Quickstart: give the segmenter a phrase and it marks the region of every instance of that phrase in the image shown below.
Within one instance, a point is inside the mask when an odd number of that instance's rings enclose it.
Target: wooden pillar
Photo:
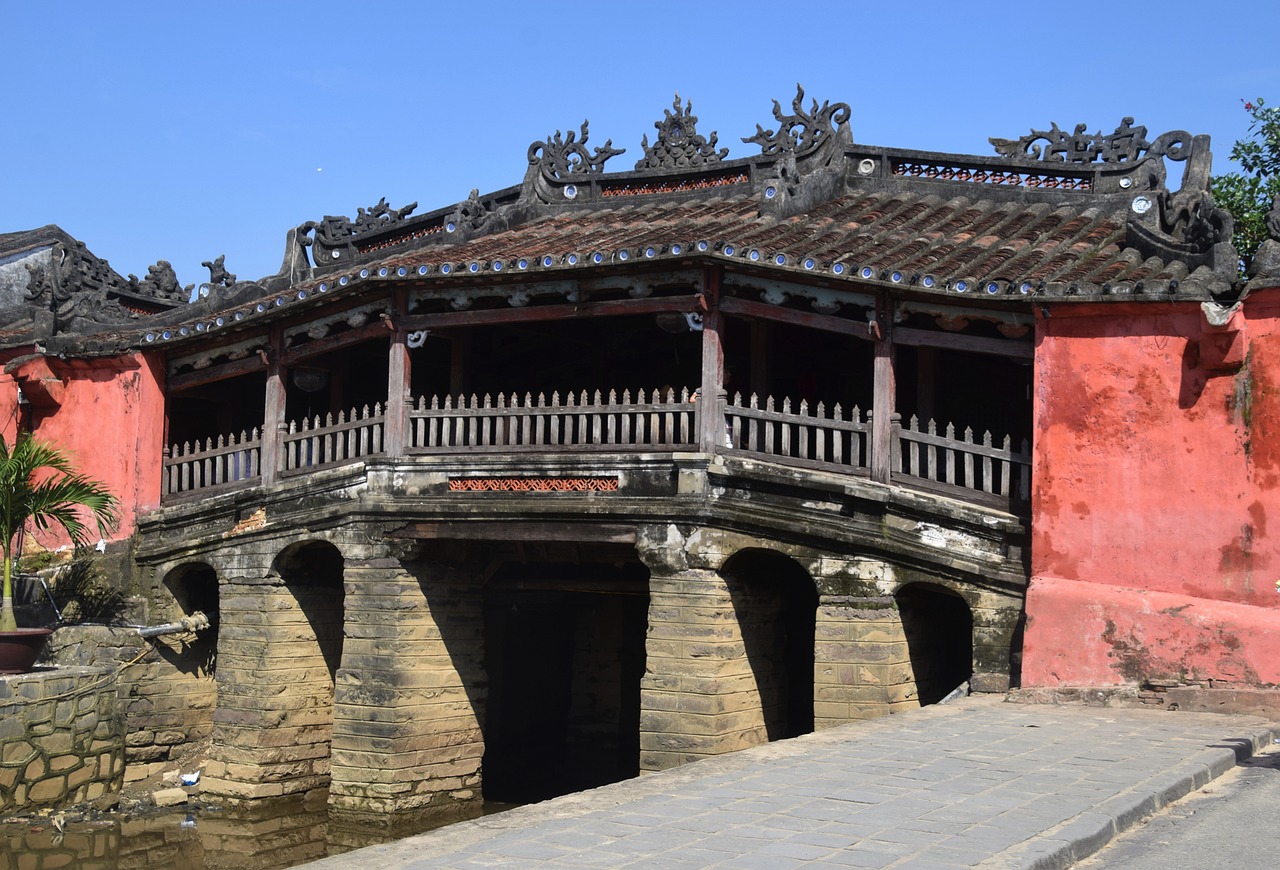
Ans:
[[[282,329],[278,326],[272,328],[270,336],[269,359],[263,425],[261,436],[261,479],[264,486],[278,481],[282,463],[282,437],[286,427],[286,369],[281,361],[283,348]]]
[[[721,274],[721,268],[713,266],[704,270],[704,292],[707,308],[703,315],[702,344],[702,359],[699,418],[699,446],[701,453],[712,454],[723,444],[725,436],[723,410],[725,395],[723,375],[723,323],[718,304]]]
[[[894,401],[895,386],[893,364],[892,315],[889,301],[882,296],[878,301],[876,315],[880,338],[876,344],[873,368],[873,392],[871,446],[871,475],[873,480],[885,484],[890,483],[892,465]]]
[[[394,310],[388,365],[388,388],[385,415],[384,450],[388,456],[403,457],[406,444],[407,416],[411,373],[411,363],[407,345],[407,334],[402,324],[407,311],[407,289],[399,288],[395,291]]]

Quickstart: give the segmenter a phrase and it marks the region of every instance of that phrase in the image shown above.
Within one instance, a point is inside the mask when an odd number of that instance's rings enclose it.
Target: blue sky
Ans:
[[[734,158],[759,152],[739,139],[772,124],[771,100],[788,105],[799,81],[812,98],[850,103],[854,141],[924,150],[989,154],[988,135],[1012,138],[1054,122],[1110,131],[1128,114],[1155,136],[1172,128],[1212,134],[1217,172],[1227,171],[1231,142],[1247,133],[1242,100],[1262,96],[1280,104],[1280,5],[1273,0],[1213,4],[1172,0],[1159,4],[792,2],[682,3],[332,2],[72,2],[40,4],[6,0],[0,70],[9,85],[5,129],[1,138],[0,233],[58,223],[123,273],[143,274],[158,258],[172,261],[184,285],[209,279],[200,262],[225,253],[227,268],[244,279],[278,270],[288,228],[329,213],[351,215],[385,197],[394,208],[417,200],[420,213],[521,181],[529,143],[590,119],[590,143],[627,148],[608,168],[630,169],[676,91],[692,101],[701,134],[715,130]]]

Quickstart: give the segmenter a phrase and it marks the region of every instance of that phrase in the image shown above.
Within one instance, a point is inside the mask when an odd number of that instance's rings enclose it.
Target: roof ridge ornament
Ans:
[[[828,163],[835,156],[832,152],[838,145],[847,145],[853,141],[848,125],[851,115],[850,105],[843,102],[832,104],[825,100],[820,107],[815,98],[808,113],[803,110],[804,88],[797,82],[797,93],[792,102],[793,115],[784,115],[778,100],[773,101],[773,115],[780,125],[778,131],[766,130],[758,124],[756,135],[741,139],[746,143],[755,143],[761,146],[763,156],[779,156],[791,152],[799,160],[822,151],[823,162]]]
[[[357,252],[353,239],[357,236],[383,229],[403,221],[417,208],[417,201],[398,209],[391,209],[383,195],[377,203],[367,209],[362,207],[357,209],[357,217],[354,222],[345,216],[325,215],[321,221],[308,221],[297,228],[297,242],[304,247],[314,244],[313,255],[317,269],[331,264],[331,261],[343,258],[353,259]],[[308,236],[313,230],[315,234],[314,239]]]
[[[673,101],[674,115],[671,110],[664,109],[664,119],[653,123],[658,132],[653,146],[649,145],[647,134],[642,137],[642,145],[646,155],[634,165],[636,170],[698,168],[716,164],[728,156],[729,150],[726,146],[716,151],[717,133],[713,131],[709,140],[696,132],[697,117],[691,113],[691,101],[682,109],[678,91]]]
[[[534,141],[528,148],[528,160],[531,167],[537,167],[545,179],[552,182],[561,182],[572,176],[603,173],[605,162],[612,157],[625,153],[625,149],[613,149],[611,139],[607,139],[604,146],[596,148],[594,154],[588,152],[586,148],[589,120],[584,119],[580,128],[581,140],[577,140],[577,135],[571,128],[566,136],[559,129],[544,141]]]
[[[212,261],[203,261],[201,265],[209,270],[210,278],[208,282],[200,284],[198,293],[201,298],[206,298],[214,288],[229,288],[237,282],[237,275],[228,271],[225,267],[225,254],[221,254]]]
[[[1099,162],[1112,164],[1119,163],[1133,163],[1146,156],[1167,156],[1174,160],[1185,159],[1180,152],[1191,137],[1185,131],[1176,131],[1162,135],[1153,143],[1146,141],[1147,128],[1141,125],[1133,127],[1134,117],[1125,117],[1112,133],[1104,135],[1100,130],[1092,134],[1087,133],[1087,124],[1077,124],[1072,133],[1066,133],[1053,122],[1049,131],[1031,129],[1030,133],[1017,139],[988,138],[998,155],[1011,159],[1084,164]]]
[[[584,120],[580,128],[581,138],[571,129],[565,134],[558,130],[544,141],[535,141],[529,146],[527,154],[529,166],[523,185],[522,198],[535,197],[545,204],[560,203],[574,199],[584,192],[576,181],[584,176],[603,174],[605,162],[615,156],[625,153],[625,149],[613,149],[611,139],[606,140],[605,145],[590,152],[586,148],[589,120]]]
[[[59,241],[52,245],[48,260],[44,263],[25,263],[29,281],[23,300],[38,305],[41,310],[33,314],[34,335],[38,340],[47,341],[61,333],[75,329],[77,320],[99,323],[121,322],[139,317],[110,295],[125,291],[173,302],[176,297],[154,292],[155,286],[143,286],[143,292],[139,292],[136,280],[124,287],[107,262],[90,254],[82,241],[75,240],[69,245]],[[165,261],[158,262],[168,267],[168,273],[178,294],[182,292],[170,265]]]
[[[1253,258],[1248,271],[1248,276],[1252,278],[1280,276],[1280,194],[1273,197],[1270,210],[1265,217],[1265,226],[1269,237],[1262,241]]]
[[[472,188],[467,199],[458,203],[446,219],[445,224],[446,232],[461,233],[459,240],[469,238],[471,234],[481,232],[494,214],[491,205],[481,200],[478,188]]]
[[[179,283],[175,270],[169,261],[161,259],[149,267],[146,276],[140,280],[133,274],[129,274],[127,289],[135,295],[163,300],[186,302],[190,300],[191,293],[195,288],[194,284],[183,286]]]

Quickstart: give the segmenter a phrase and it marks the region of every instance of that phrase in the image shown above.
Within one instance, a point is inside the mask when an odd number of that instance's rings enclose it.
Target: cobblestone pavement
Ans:
[[[976,697],[764,746],[482,818],[305,865],[316,870],[361,866],[381,870],[501,867],[592,868],[783,868],[820,866],[925,870],[976,866],[992,868],[1066,867],[1097,850],[1121,830],[1222,774],[1273,739],[1269,723],[1256,717],[1016,704],[993,697]]]

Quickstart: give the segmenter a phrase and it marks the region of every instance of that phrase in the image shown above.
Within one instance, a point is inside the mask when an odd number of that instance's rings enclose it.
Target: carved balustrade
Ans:
[[[680,392],[653,390],[648,401],[642,388],[633,399],[630,390],[602,395],[600,391],[561,394],[509,395],[432,398],[428,406],[424,396],[409,411],[409,454],[437,454],[490,449],[499,452],[542,452],[596,450],[616,452],[640,448],[647,452],[696,450],[696,404],[686,388]]]
[[[290,422],[282,438],[283,477],[357,461],[366,457],[380,455],[384,452],[385,413],[380,403],[371,408],[353,409],[349,415],[341,411],[336,417],[328,413],[323,420],[318,416]]]
[[[706,404],[687,389],[675,390],[543,393],[419,397],[405,408],[407,436],[403,452],[409,456],[556,453],[669,453],[698,451],[699,420]],[[780,465],[866,478],[872,471],[872,411],[765,396],[728,396],[721,410],[724,438],[714,445],[716,454],[763,459]],[[1025,439],[1016,448],[1008,435],[998,444],[989,431],[977,439],[974,432],[911,417],[905,424],[895,415],[892,421],[889,463],[891,483],[1018,512],[1029,501],[1031,454]],[[387,409],[379,405],[289,423],[278,432],[281,477],[290,477],[386,454]],[[165,449],[163,482],[165,499],[260,483],[261,436],[255,431]]]
[[[811,410],[808,402],[801,400],[793,410],[790,398],[784,398],[778,408],[772,396],[766,397],[762,408],[757,396],[752,394],[744,405],[741,393],[734,395],[725,409],[726,425],[725,450],[729,453],[763,454],[793,464],[866,476],[870,467],[870,411],[865,420],[858,406],[854,405],[846,419],[840,403],[829,409],[821,401]]]
[[[162,496],[169,497],[195,492],[204,492],[256,482],[260,476],[261,440],[259,430],[255,427],[253,431],[207,439],[203,444],[198,441],[164,447],[162,482]]]
[[[1030,495],[1031,454],[1029,442],[1024,438],[1015,451],[1011,439],[1007,434],[999,445],[994,444],[991,431],[985,431],[980,442],[975,442],[973,429],[967,428],[958,437],[954,424],[948,423],[940,433],[935,420],[929,420],[922,432],[919,419],[913,415],[904,427],[899,419],[894,421],[891,463],[892,480],[896,483],[936,490],[1003,505],[1028,503]]]

